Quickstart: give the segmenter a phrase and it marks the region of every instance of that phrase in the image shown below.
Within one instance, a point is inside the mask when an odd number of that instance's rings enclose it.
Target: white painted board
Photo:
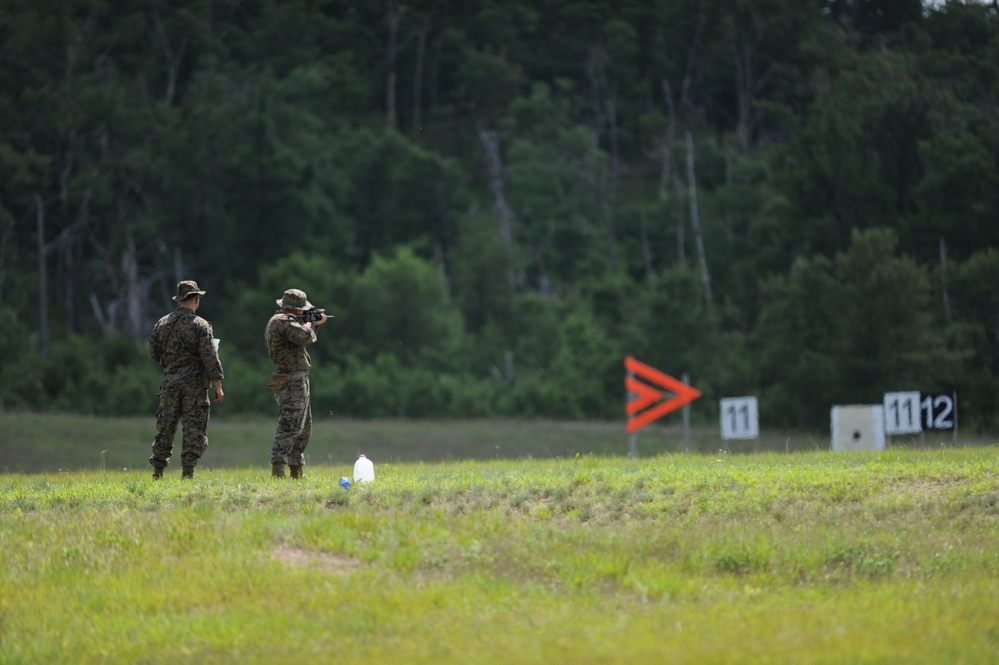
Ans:
[[[918,433],[922,431],[921,414],[921,397],[919,391],[885,392],[883,404],[885,423],[885,433],[889,435]]]
[[[832,407],[830,417],[831,421],[832,451],[879,451],[885,449],[884,411],[882,405],[844,405]]]

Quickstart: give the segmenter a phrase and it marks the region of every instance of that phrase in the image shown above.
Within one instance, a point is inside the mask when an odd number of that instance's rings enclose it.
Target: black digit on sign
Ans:
[[[899,400],[896,397],[889,405],[889,409],[894,411],[895,415],[895,425],[896,429],[900,428],[901,423],[900,418]]]

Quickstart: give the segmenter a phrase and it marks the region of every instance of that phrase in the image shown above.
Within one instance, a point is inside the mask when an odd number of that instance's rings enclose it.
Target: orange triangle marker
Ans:
[[[626,415],[631,416],[627,422],[627,432],[632,433],[661,417],[691,402],[702,395],[700,391],[664,373],[629,356],[625,358],[625,367],[627,371],[664,390],[659,390],[630,376],[626,377],[625,384],[626,389],[635,396],[626,406]],[[664,397],[667,391],[674,394],[673,397],[651,408],[647,408]]]

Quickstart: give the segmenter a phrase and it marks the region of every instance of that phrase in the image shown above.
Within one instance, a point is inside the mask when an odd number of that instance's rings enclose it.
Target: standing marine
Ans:
[[[181,462],[182,466],[182,478],[193,478],[195,468],[208,447],[207,431],[210,411],[208,388],[214,383],[215,403],[221,402],[224,396],[222,384],[223,372],[211,324],[196,314],[205,291],[200,289],[195,281],[186,280],[178,283],[176,296],[171,298],[178,303],[177,309],[163,317],[154,325],[149,341],[149,355],[163,370],[156,421],[157,432],[149,461],[153,468],[153,479],[160,479],[171,458],[177,426],[180,422],[183,427]]]
[[[304,452],[310,442],[312,430],[312,417],[309,373],[312,361],[307,348],[317,341],[317,330],[328,318],[324,311],[317,309],[315,321],[302,320],[302,315],[315,307],[308,301],[305,291],[289,288],[276,303],[279,308],[267,323],[265,330],[265,345],[275,369],[268,382],[268,387],[274,392],[279,411],[279,418],[273,441],[271,453],[272,476],[284,478],[286,465],[290,468],[291,478],[304,479]]]

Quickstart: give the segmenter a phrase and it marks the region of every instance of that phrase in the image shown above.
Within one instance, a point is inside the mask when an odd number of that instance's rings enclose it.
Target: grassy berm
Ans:
[[[999,660],[999,447],[983,447],[890,450],[882,453],[764,452],[753,454],[666,453],[637,458],[592,453],[553,458],[376,463],[375,482],[343,489],[337,484],[349,465],[313,463],[304,482],[269,478],[262,467],[200,469],[194,481],[182,481],[173,466],[164,481],[153,481],[144,467],[0,475],[0,663],[573,663],[866,663],[987,664]]]

